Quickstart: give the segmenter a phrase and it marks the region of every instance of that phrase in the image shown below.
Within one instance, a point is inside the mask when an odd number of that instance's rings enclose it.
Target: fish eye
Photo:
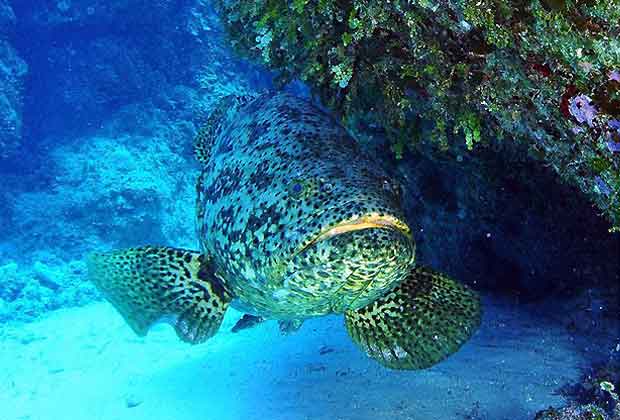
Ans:
[[[288,188],[290,193],[293,197],[297,198],[301,197],[304,192],[305,188],[305,184],[303,180],[299,179],[293,179],[290,183]]]

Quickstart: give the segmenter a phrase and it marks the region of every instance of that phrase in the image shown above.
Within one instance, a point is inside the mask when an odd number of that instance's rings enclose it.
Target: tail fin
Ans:
[[[174,326],[178,336],[184,341],[192,343],[201,343],[216,333],[231,299],[230,295],[211,271],[209,263],[200,253],[180,249],[147,246],[108,253],[91,255],[88,262],[89,278],[120,313],[137,335],[144,336],[152,324],[161,319],[175,318]]]
[[[475,292],[444,275],[423,267],[417,267],[404,282],[381,298],[363,308],[345,313],[345,325],[354,342],[371,357],[386,367],[397,369],[422,369],[434,365],[458,350],[471,336],[480,324],[481,318],[481,307],[479,297]]]

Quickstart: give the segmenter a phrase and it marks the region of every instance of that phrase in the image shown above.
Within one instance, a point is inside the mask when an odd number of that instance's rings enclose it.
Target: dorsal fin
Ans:
[[[218,134],[223,121],[227,120],[230,116],[236,113],[244,105],[256,97],[256,95],[250,94],[237,95],[233,94],[221,98],[214,106],[205,124],[199,130],[194,141],[194,152],[199,162],[206,164],[209,160],[213,144]]]

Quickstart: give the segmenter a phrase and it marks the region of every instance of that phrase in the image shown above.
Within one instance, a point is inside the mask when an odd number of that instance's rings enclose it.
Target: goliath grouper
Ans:
[[[355,343],[380,364],[395,369],[419,369],[429,367],[456,351],[471,336],[480,323],[481,311],[478,294],[444,275],[414,263],[415,244],[401,206],[400,186],[366,153],[334,118],[306,101],[287,94],[267,93],[256,96],[228,96],[221,100],[196,138],[195,152],[203,168],[197,184],[197,227],[201,251],[149,246],[93,255],[89,260],[89,277],[138,335],[144,336],[152,324],[162,319],[171,322],[182,341],[200,344],[217,332],[229,305],[248,314],[241,322],[256,319],[278,319],[283,330],[296,330],[304,319],[330,314],[344,314],[346,329]]]

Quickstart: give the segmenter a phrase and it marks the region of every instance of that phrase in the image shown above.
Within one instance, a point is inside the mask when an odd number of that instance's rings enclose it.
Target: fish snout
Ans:
[[[319,274],[315,279],[314,284],[330,284],[324,288],[333,312],[342,312],[348,309],[355,309],[364,306],[377,299],[402,281],[413,266],[415,258],[415,244],[407,224],[385,219],[369,221],[368,219],[354,224],[341,224],[321,235],[313,244],[306,248],[307,261],[317,262],[311,265],[314,272]]]

